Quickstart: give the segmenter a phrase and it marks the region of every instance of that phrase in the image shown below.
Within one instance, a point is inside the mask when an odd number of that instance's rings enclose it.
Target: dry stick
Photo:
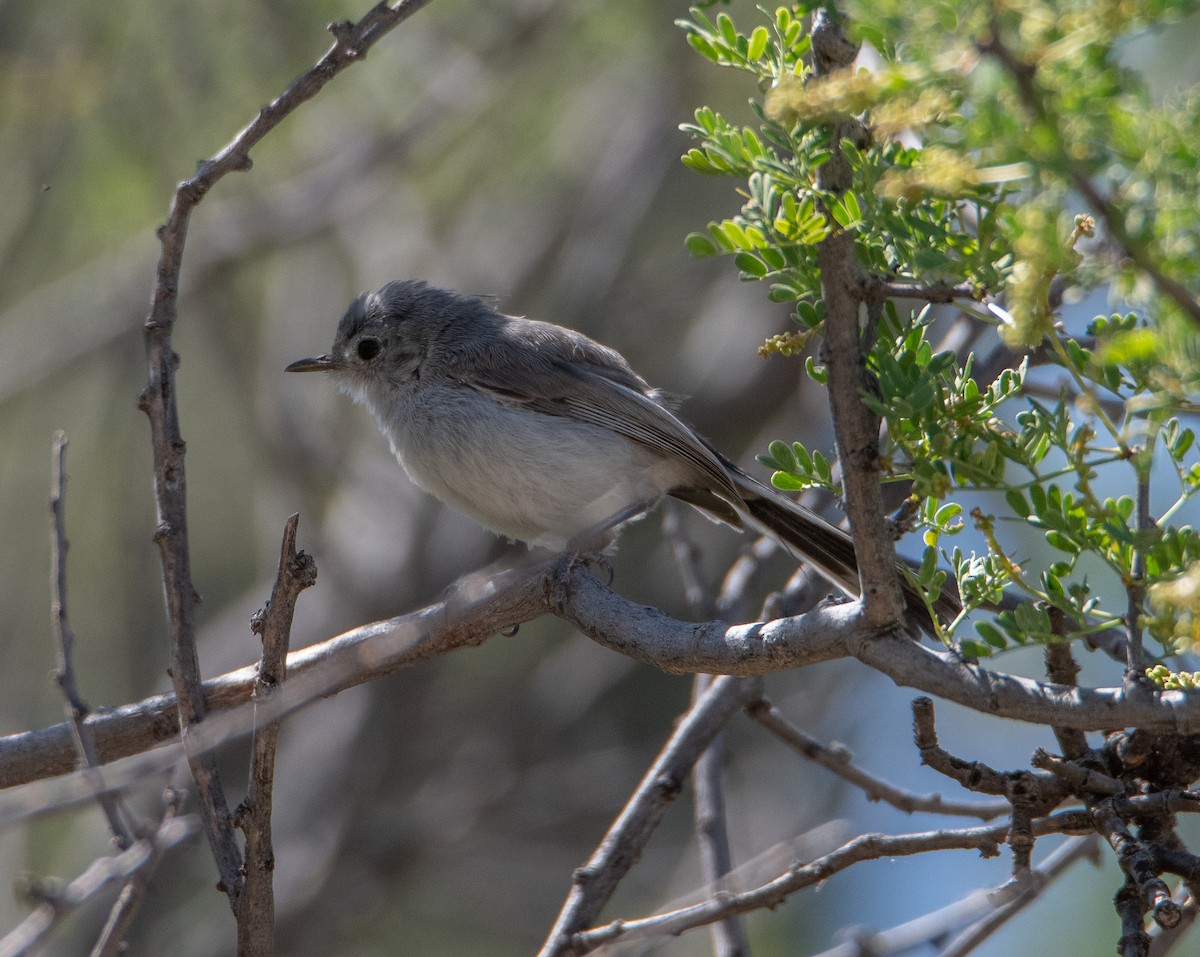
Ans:
[[[957,802],[946,799],[940,794],[918,795],[897,787],[856,766],[849,751],[840,745],[826,746],[789,722],[775,706],[764,698],[749,705],[748,714],[804,757],[861,789],[870,801],[882,801],[906,813],[924,812],[977,818],[986,821],[1007,813],[1010,807],[1008,801],[978,802]]]
[[[1039,897],[1054,879],[1081,858],[1086,857],[1098,863],[1098,840],[1092,836],[1072,838],[1053,851],[1038,868],[1032,870],[1027,881],[1023,884],[1017,894],[989,912],[959,934],[939,953],[937,957],[964,957],[981,944],[993,933]]]
[[[758,694],[757,683],[722,676],[716,680],[684,717],[587,863],[574,873],[572,888],[538,957],[554,957],[578,952],[574,940],[576,934],[591,924],[610,898],[619,881],[637,861],[671,801],[678,795],[686,776],[702,753],[734,714]]]
[[[724,734],[718,733],[692,769],[694,824],[703,880],[705,884],[719,889],[733,866],[728,836],[722,776],[725,753]],[[682,528],[677,508],[671,507],[665,512],[663,524],[672,548],[685,590],[685,598],[692,613],[698,617],[711,616],[713,602],[708,600],[709,588],[704,582],[699,550]],[[749,957],[749,944],[740,920],[736,917],[712,925],[711,931],[715,957]],[[712,676],[698,673],[693,680],[692,706],[701,698],[712,682]]]
[[[279,728],[278,720],[260,726],[256,723],[252,751],[248,793],[235,814],[235,823],[245,834],[245,882],[239,902],[238,925],[238,957],[269,957],[274,951],[274,917],[273,873],[275,865],[271,823],[274,767]],[[254,684],[253,701],[256,709],[278,691],[286,675],[286,660],[295,605],[301,591],[315,583],[317,575],[316,563],[308,553],[296,551],[295,546],[299,514],[293,514],[286,522],[277,577],[267,606],[253,617],[251,629],[261,637],[263,650]]]
[[[100,858],[59,892],[47,897],[30,915],[0,941],[0,957],[19,957],[32,951],[59,922],[111,883],[124,880],[153,867],[162,853],[195,833],[196,827],[193,819],[173,817],[165,822],[156,833],[139,838],[127,849],[116,855]]]
[[[187,231],[192,211],[217,181],[230,172],[250,169],[250,150],[296,108],[319,92],[327,82],[349,65],[363,58],[370,46],[391,29],[425,5],[429,0],[401,0],[393,6],[379,3],[357,23],[340,22],[329,26],[336,40],[323,57],[266,107],[213,159],[200,162],[195,174],[176,188],[167,223],[158,231],[161,247],[150,311],[145,323],[145,342],[150,381],[139,397],[139,405],[150,419],[157,520],[156,540],[160,549],[172,652],[171,674],[177,697],[182,738],[186,747],[190,727],[204,719],[204,694],[195,644],[195,608],[197,597],[191,578],[186,519],[185,447],[179,425],[175,375],[178,359],[170,344],[177,313],[177,294]],[[224,792],[212,756],[198,754],[189,761],[206,829],[223,885],[235,914],[242,882],[240,854],[233,833]]]
[[[52,624],[58,649],[58,669],[54,677],[64,696],[67,716],[79,765],[91,780],[96,798],[107,820],[116,845],[123,850],[131,846],[134,838],[124,820],[119,800],[104,788],[102,773],[96,768],[99,763],[93,734],[86,721],[89,710],[78,692],[73,663],[74,634],[69,625],[66,600],[66,556],[68,545],[65,533],[65,457],[67,438],[63,432],[57,432],[52,442],[51,545]]]
[[[1007,833],[1007,824],[890,835],[874,833],[861,835],[832,852],[808,863],[798,863],[776,878],[758,887],[673,911],[634,920],[620,920],[576,934],[572,948],[564,953],[583,954],[614,941],[672,936],[729,916],[764,908],[773,908],[801,889],[821,883],[837,873],[863,861],[956,849],[974,849],[986,856],[996,856]],[[1090,829],[1087,814],[1079,812],[1061,812],[1035,822],[1035,831],[1040,835],[1055,833],[1079,833]]]
[[[123,957],[127,950],[125,939],[149,887],[150,880],[162,856],[163,847],[156,845],[152,858],[147,864],[130,875],[114,903],[89,957]],[[183,795],[171,787],[165,791],[165,805],[161,819],[157,827],[159,833],[177,814]],[[144,832],[138,837],[145,838]]]
[[[1127,879],[1126,889],[1132,888],[1140,905],[1138,919],[1140,928],[1141,915],[1149,910],[1155,922],[1165,929],[1170,929],[1179,923],[1182,915],[1165,882],[1159,877],[1153,852],[1147,844],[1133,836],[1114,808],[1113,800],[1109,798],[1096,802],[1091,809],[1095,829],[1110,845]],[[1118,906],[1124,922],[1128,915],[1122,908],[1130,908],[1134,905],[1118,894]],[[1121,938],[1123,947],[1128,933]]]
[[[939,957],[947,957],[952,953],[959,957],[1036,899],[1037,893],[1023,893],[996,906],[997,889],[977,889],[954,903],[883,931],[853,931],[839,935],[845,938],[841,943],[812,957],[877,957],[925,950],[959,932]],[[1096,858],[1096,835],[1086,837],[1069,839],[1053,851],[1035,871],[1039,893],[1082,857]],[[954,951],[960,945],[968,948]]]

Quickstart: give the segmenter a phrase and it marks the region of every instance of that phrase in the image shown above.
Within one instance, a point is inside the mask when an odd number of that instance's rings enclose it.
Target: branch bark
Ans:
[[[260,726],[256,719],[248,793],[236,812],[235,823],[245,834],[245,878],[237,916],[239,957],[270,957],[274,952],[274,876],[275,858],[272,837],[272,809],[275,756],[280,725],[276,720]],[[254,684],[252,699],[257,717],[258,707],[279,691],[286,674],[286,660],[295,605],[301,591],[315,583],[318,574],[312,556],[295,548],[299,515],[294,513],[286,523],[276,581],[268,605],[253,618],[252,628],[261,637],[263,650]]]
[[[513,626],[553,611],[602,645],[672,673],[693,672],[747,676],[767,674],[852,656],[896,682],[995,716],[1083,730],[1128,727],[1177,732],[1200,732],[1200,697],[1179,690],[1128,695],[1122,688],[1065,687],[992,671],[892,633],[883,637],[862,627],[853,604],[824,604],[800,616],[731,626],[721,621],[684,622],[616,595],[581,567],[562,570],[560,559],[554,558],[464,577],[447,591],[448,598],[413,613],[363,626],[291,654],[287,658],[289,681],[269,712],[274,719],[310,701],[461,648],[476,645]],[[94,710],[87,718],[102,763],[131,756],[173,740],[179,731],[175,696],[168,693],[116,708]],[[0,738],[0,790],[71,772],[76,761],[70,726],[64,723]],[[204,702],[209,711],[230,711],[250,700],[255,670],[248,666],[202,683]],[[251,716],[233,713],[201,737],[206,748],[252,729]],[[26,797],[16,793],[0,804],[0,819],[29,815]],[[121,780],[108,776],[107,786],[119,786]]]
[[[181,737],[187,750],[190,729],[205,718],[205,696],[195,644],[195,607],[199,599],[191,580],[186,510],[185,444],[180,430],[175,379],[179,359],[171,345],[186,238],[192,212],[216,182],[230,172],[249,170],[251,149],[296,108],[319,93],[326,83],[348,66],[362,59],[377,40],[429,1],[401,0],[395,4],[378,3],[358,23],[340,22],[329,26],[336,40],[323,57],[266,107],[214,158],[200,162],[194,175],[177,186],[166,224],[159,229],[161,251],[144,336],[149,375],[138,402],[150,420],[157,523],[155,538],[160,550],[171,650],[171,676],[175,688]],[[242,858],[235,839],[227,803],[215,763],[210,755],[197,751],[188,757],[205,826],[224,889],[236,914],[242,885]]]

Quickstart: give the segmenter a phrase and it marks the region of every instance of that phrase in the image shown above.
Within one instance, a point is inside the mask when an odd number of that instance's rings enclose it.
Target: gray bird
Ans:
[[[408,280],[396,280],[355,300],[340,321],[331,353],[293,362],[287,372],[329,372],[340,389],[368,408],[414,483],[502,536],[553,549],[597,550],[612,540],[621,525],[648,510],[666,494],[689,503],[710,518],[741,530],[750,525],[772,536],[846,594],[857,597],[860,587],[855,548],[849,535],[806,508],[746,474],[676,416],[662,392],[649,386],[619,353],[565,327],[503,314],[482,300]],[[930,616],[917,590],[901,579],[909,616],[921,629],[930,629]],[[960,606],[945,592],[936,605],[938,617],[951,620]]]

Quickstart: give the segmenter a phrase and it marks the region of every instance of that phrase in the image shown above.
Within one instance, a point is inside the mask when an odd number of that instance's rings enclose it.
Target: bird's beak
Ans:
[[[341,368],[342,363],[330,355],[326,354],[318,356],[297,360],[286,367],[285,372],[322,372],[333,371]]]

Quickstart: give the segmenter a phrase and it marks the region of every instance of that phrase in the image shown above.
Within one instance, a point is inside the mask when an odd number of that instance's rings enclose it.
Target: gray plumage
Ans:
[[[293,362],[288,371],[329,371],[341,389],[366,405],[414,483],[500,535],[557,550],[575,546],[594,547],[612,539],[620,524],[647,510],[665,494],[686,501],[713,519],[740,529],[750,525],[774,536],[848,595],[858,595],[859,581],[853,542],[844,531],[748,475],[719,453],[674,414],[664,394],[648,385],[617,352],[564,327],[502,314],[482,300],[402,279],[356,299],[341,319],[331,354]],[[928,629],[930,619],[918,594],[904,581],[906,603],[919,625]],[[938,614],[953,616],[958,604],[943,597]]]

